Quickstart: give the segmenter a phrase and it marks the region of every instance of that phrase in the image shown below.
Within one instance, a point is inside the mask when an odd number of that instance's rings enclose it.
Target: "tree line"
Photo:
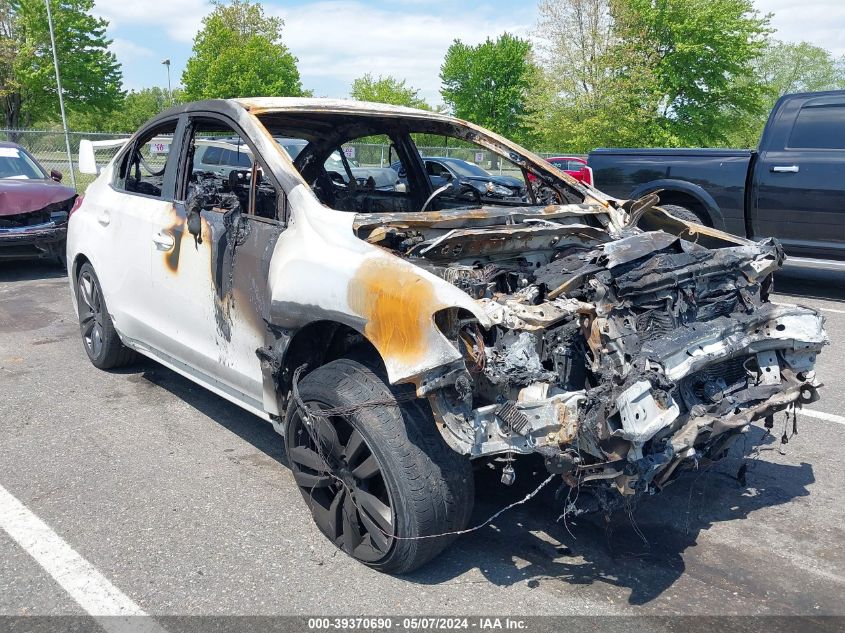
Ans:
[[[751,0],[541,0],[534,32],[526,38],[507,33],[473,46],[456,39],[447,51],[440,67],[442,104],[436,107],[480,124],[539,151],[586,152],[597,146],[754,146],[775,99],[788,92],[845,88],[845,60],[809,42],[787,43],[774,39],[769,16],[758,13]],[[93,0],[51,0],[66,103],[72,129],[130,132],[158,112],[180,101],[248,96],[308,96],[313,93],[303,87],[296,58],[283,42],[283,20],[266,15],[261,4],[250,0],[216,1],[197,35],[179,88],[170,93],[160,88],[123,92],[121,68],[109,47],[105,21],[92,15]],[[3,127],[18,128],[55,125],[58,112],[44,0],[0,0],[0,101]],[[351,98],[434,110],[404,78],[364,74],[350,85]]]

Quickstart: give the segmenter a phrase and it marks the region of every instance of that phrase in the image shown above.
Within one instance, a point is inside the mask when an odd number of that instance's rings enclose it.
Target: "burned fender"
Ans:
[[[269,319],[274,326],[294,331],[314,321],[327,320],[344,324],[363,334],[381,355],[391,383],[408,381],[438,367],[460,359],[460,354],[439,330],[434,321],[434,314],[446,308],[461,308],[475,315],[480,322],[490,324],[489,318],[472,298],[453,285],[383,249],[358,239],[353,232],[354,214],[335,211],[322,206],[308,192],[299,187],[292,192],[291,198],[299,197],[288,227],[278,239],[271,262],[269,280],[271,301]],[[314,252],[322,252],[323,256],[315,259]]]

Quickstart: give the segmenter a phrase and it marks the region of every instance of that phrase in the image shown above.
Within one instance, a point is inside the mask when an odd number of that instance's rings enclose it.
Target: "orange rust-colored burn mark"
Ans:
[[[163,256],[166,269],[172,273],[177,274],[181,257],[183,240],[188,240],[192,246],[195,241],[194,237],[188,232],[186,218],[182,217],[176,210],[175,207],[171,207],[168,219],[168,224],[162,229],[161,233],[171,235],[174,239],[174,246],[170,249],[163,252]],[[204,244],[209,242],[211,238],[211,228],[208,222],[205,218],[201,218],[201,237]]]
[[[166,250],[163,254],[166,269],[175,274],[178,270],[181,251],[181,239],[184,232],[182,228],[186,220],[179,215],[174,206],[171,206],[167,225],[162,231],[162,233],[168,234],[174,237],[174,244],[173,248]]]
[[[348,292],[348,302],[353,311],[366,319],[365,334],[384,358],[406,365],[414,365],[428,354],[427,333],[432,326],[431,315],[443,306],[439,305],[434,289],[430,283],[414,271],[384,260],[371,259],[365,261],[350,282]]]

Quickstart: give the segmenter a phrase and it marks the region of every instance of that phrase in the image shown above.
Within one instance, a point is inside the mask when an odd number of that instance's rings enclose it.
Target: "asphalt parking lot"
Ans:
[[[800,302],[823,310],[832,344],[822,353],[818,370],[826,386],[812,416],[799,415],[799,433],[780,451],[780,421],[755,460],[750,459],[751,445],[742,446],[715,467],[686,475],[660,496],[645,500],[631,518],[623,516],[606,525],[599,518],[557,522],[561,508],[546,494],[501,516],[492,525],[464,536],[439,559],[411,575],[397,579],[374,572],[337,552],[316,530],[286,467],[282,442],[269,425],[151,361],[109,374],[95,369],[84,355],[64,273],[46,264],[0,262],[0,484],[133,603],[151,615],[403,614],[797,614],[810,615],[845,614],[845,468],[845,408],[842,404],[845,391],[845,275],[793,273],[777,279],[778,302]],[[85,614],[59,581],[0,529],[0,615]],[[523,467],[513,488],[503,488],[491,474],[478,472],[475,524],[533,488],[539,480]],[[735,477],[745,461],[749,463],[745,487]],[[764,430],[755,427],[750,435],[759,440]]]

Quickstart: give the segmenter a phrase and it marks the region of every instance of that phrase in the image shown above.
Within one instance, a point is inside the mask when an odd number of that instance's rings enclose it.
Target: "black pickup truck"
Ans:
[[[620,198],[636,198],[659,189],[661,205],[670,205],[680,215],[694,214],[704,224],[750,238],[776,237],[783,243],[793,264],[817,267],[839,267],[845,264],[845,90],[785,95],[778,101],[769,117],[757,150],[694,149],[597,149],[589,155],[588,164],[593,169],[595,187]]]

